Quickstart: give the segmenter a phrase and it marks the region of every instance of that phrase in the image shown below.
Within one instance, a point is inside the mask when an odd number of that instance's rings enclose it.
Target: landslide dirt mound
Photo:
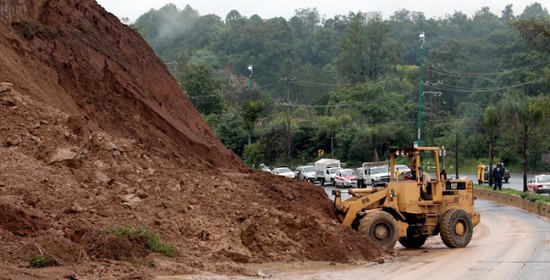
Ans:
[[[122,24],[93,1],[74,0],[56,1],[7,0],[0,3],[0,156],[0,268],[5,279],[150,278],[155,275],[213,272],[227,274],[255,274],[241,264],[253,262],[284,261],[310,261],[359,262],[378,258],[385,252],[371,245],[354,231],[343,227],[334,219],[332,203],[321,188],[247,169],[238,158],[224,147],[200,117],[163,64],[135,31]],[[125,227],[150,230],[175,250],[175,257],[169,257],[152,250],[141,237],[123,239],[107,234]],[[38,256],[48,257],[59,266],[39,269],[29,267],[29,260]]]

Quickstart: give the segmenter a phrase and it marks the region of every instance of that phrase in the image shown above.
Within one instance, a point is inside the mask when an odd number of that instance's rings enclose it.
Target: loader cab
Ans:
[[[390,149],[390,183],[399,181],[403,179],[409,181],[410,185],[418,187],[420,191],[420,199],[425,200],[432,200],[436,203],[442,199],[442,187],[445,181],[445,177],[440,168],[439,159],[439,147],[397,147]],[[402,179],[398,177],[395,166],[399,164],[407,164],[411,170],[411,175]]]

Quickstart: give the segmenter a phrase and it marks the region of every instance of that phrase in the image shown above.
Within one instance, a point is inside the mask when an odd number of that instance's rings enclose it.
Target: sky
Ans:
[[[525,7],[536,2],[540,3],[544,8],[549,9],[548,0],[299,0],[174,0],[96,0],[100,5],[119,18],[129,18],[130,22],[134,22],[138,17],[152,9],[158,9],[169,3],[175,4],[181,10],[188,4],[201,15],[216,14],[223,20],[230,11],[236,9],[243,17],[249,17],[255,14],[264,19],[268,19],[281,16],[289,20],[295,13],[296,9],[316,7],[320,15],[330,19],[336,15],[346,15],[350,12],[381,12],[384,18],[388,18],[396,11],[401,9],[423,12],[427,18],[443,18],[447,14],[451,15],[456,11],[460,11],[471,17],[483,7],[489,7],[491,12],[499,16],[506,5],[511,3],[515,15],[521,14]]]

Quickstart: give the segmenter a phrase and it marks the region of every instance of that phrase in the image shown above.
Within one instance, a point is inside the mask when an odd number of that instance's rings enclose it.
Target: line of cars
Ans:
[[[312,182],[318,182],[323,186],[328,183],[336,187],[357,187],[362,188],[368,185],[374,186],[383,184],[389,181],[389,169],[385,162],[374,162],[372,163],[363,163],[363,165],[356,170],[343,168],[339,166],[332,167],[328,166],[324,170],[316,171],[315,167],[311,165],[298,166],[294,171],[287,167],[281,167],[270,170],[265,165],[262,169],[277,175],[288,177],[288,178]],[[541,174],[536,176],[528,181],[528,190],[540,194],[550,194],[550,174]],[[409,174],[412,170],[406,165],[395,165],[395,172],[405,174]],[[506,169],[504,180],[508,182],[511,174]],[[488,180],[488,166],[485,171],[486,180]],[[321,177],[316,173],[322,174]]]
[[[322,159],[311,165],[298,166],[294,172],[287,167],[281,167],[273,169],[271,173],[287,177],[293,179],[301,180],[318,183],[322,186],[328,184],[338,188],[351,188],[356,187],[363,188],[370,185],[371,186],[382,185],[389,181],[390,172],[389,171],[388,162],[375,162],[363,163],[363,165],[355,170],[354,169],[344,168],[340,165],[340,161],[335,159]],[[411,173],[411,169],[405,165],[395,165],[395,172],[405,174]]]
[[[351,169],[347,169],[340,167],[330,167],[326,169],[326,174],[327,176],[320,180],[319,180],[315,170],[314,166],[310,165],[302,165],[304,166],[299,166],[293,171],[287,167],[282,167],[276,168],[271,171],[273,174],[287,177],[291,179],[294,179],[312,182],[318,182],[323,184],[329,183],[337,187],[352,187],[357,185],[356,175],[355,171]]]

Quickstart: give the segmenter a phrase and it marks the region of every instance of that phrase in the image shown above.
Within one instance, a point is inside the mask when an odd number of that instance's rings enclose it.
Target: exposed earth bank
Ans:
[[[225,148],[201,118],[163,64],[139,35],[91,0],[7,0],[0,3],[0,169],[0,279],[94,279],[151,278],[156,275],[213,273],[254,275],[254,271],[242,265],[246,263],[312,261],[359,263],[383,258],[389,255],[335,220],[332,204],[323,190],[310,184],[296,182],[262,172],[248,170],[237,157]],[[169,251],[156,250],[140,232],[154,232],[168,245]],[[38,269],[29,267],[31,261],[42,258],[56,265]],[[120,234],[133,228],[137,234]]]

